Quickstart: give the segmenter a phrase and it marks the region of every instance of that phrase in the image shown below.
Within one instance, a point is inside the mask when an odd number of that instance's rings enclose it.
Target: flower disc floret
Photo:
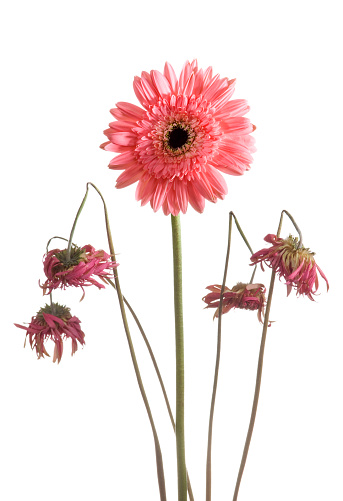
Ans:
[[[43,294],[50,294],[52,290],[59,288],[64,289],[69,286],[81,287],[83,291],[82,301],[85,293],[84,286],[96,285],[99,289],[106,287],[97,281],[94,277],[100,278],[105,284],[107,283],[105,279],[110,277],[110,273],[112,269],[118,266],[118,263],[112,261],[111,256],[102,250],[97,250],[89,244],[83,247],[73,246],[68,254],[68,249],[61,250],[57,249],[49,251],[44,257],[44,271],[47,279],[41,287],[43,288]]]
[[[233,175],[240,175],[250,168],[252,160],[251,153],[255,151],[254,140],[250,135],[254,128],[249,119],[242,117],[250,110],[245,100],[230,100],[234,91],[235,80],[213,76],[211,67],[204,70],[198,68],[196,59],[190,63],[186,60],[178,80],[171,65],[166,62],[163,74],[158,71],[142,72],[141,77],[135,77],[133,85],[137,97],[144,109],[126,102],[119,102],[111,112],[116,119],[104,133],[109,140],[100,146],[109,151],[120,153],[109,164],[110,169],[125,170],[117,179],[116,188],[123,188],[137,182],[136,197],[144,205],[149,202],[155,212],[162,207],[165,214],[177,215],[180,211],[186,213],[189,202],[198,213],[204,211],[205,199],[214,202],[225,197],[227,188],[224,178],[219,171]]]
[[[45,356],[50,356],[46,350],[45,345],[46,341],[51,340],[55,343],[53,362],[60,362],[63,352],[63,341],[70,338],[72,342],[72,355],[78,350],[78,344],[85,345],[84,337],[86,337],[80,327],[80,320],[76,317],[71,315],[70,309],[57,303],[52,303],[51,305],[47,305],[39,310],[36,316],[32,317],[30,324],[26,327],[18,324],[14,324],[20,328],[26,330],[26,336],[28,336],[31,348],[35,349],[38,359]]]
[[[287,239],[283,239],[273,234],[269,234],[263,239],[272,245],[271,247],[262,249],[254,254],[251,258],[252,264],[260,263],[263,271],[263,263],[275,270],[279,277],[285,280],[287,287],[287,296],[291,291],[293,287],[296,291],[297,295],[306,295],[310,300],[314,300],[313,296],[317,291],[319,286],[318,271],[326,283],[328,291],[329,289],[329,284],[327,279],[323,272],[316,263],[314,257],[315,253],[310,251],[310,249],[300,245],[298,239],[290,234]]]
[[[263,284],[248,284],[239,282],[231,289],[225,286],[223,294],[222,313],[224,314],[235,308],[257,311],[258,320],[263,324],[263,319],[266,302],[265,291],[267,290]],[[212,285],[212,286],[205,287],[211,291],[202,300],[207,304],[206,308],[217,308],[214,314],[214,318],[219,317],[219,311],[221,291],[221,285]]]

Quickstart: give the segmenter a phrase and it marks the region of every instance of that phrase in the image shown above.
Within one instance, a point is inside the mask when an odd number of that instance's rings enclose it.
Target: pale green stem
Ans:
[[[63,237],[55,236],[51,238],[50,238],[48,242],[47,243],[46,247],[46,251],[48,254],[49,246],[50,244],[53,239],[60,239],[65,241],[68,242],[68,239],[67,239]]]
[[[232,222],[232,218],[234,218],[237,228],[239,232],[251,253],[253,254],[252,249],[243,232],[232,210],[229,215],[229,224],[228,241],[226,257],[220,299],[218,315],[218,325],[217,346],[217,350],[215,370],[213,387],[209,422],[207,455],[206,472],[206,501],[211,501],[211,461],[212,439],[213,421],[216,393],[218,380],[220,359],[221,343],[222,310],[223,306],[223,297],[227,274],[231,244]],[[253,280],[254,272],[252,278]]]
[[[273,269],[271,274],[271,278],[268,297],[264,319],[260,348],[258,363],[254,396],[250,420],[247,434],[237,479],[233,499],[233,501],[237,501],[241,481],[246,462],[254,426],[257,410],[258,403],[261,384],[262,373],[264,352],[271,305],[275,279],[275,270]],[[287,212],[282,210],[277,235],[278,238],[280,235],[283,217],[283,212]]]
[[[123,295],[123,300],[130,312],[136,323],[145,343],[149,353],[157,375],[161,388],[164,398],[170,419],[174,432],[175,434],[175,423],[174,419],[167,394],[160,371],[152,349],[147,337],[139,320],[133,309],[125,297]],[[194,496],[192,490],[189,476],[187,471],[187,488],[190,501],[194,501]],[[107,278],[107,282],[115,289],[115,285],[111,280]]]
[[[289,218],[293,224],[299,235],[299,240],[297,248],[300,248],[302,245],[302,235],[301,231],[299,227],[296,223],[294,219],[290,213],[288,211],[284,210],[283,209],[282,214],[285,213]]]
[[[123,298],[121,291],[118,275],[117,268],[114,268],[113,271],[115,284],[119,302],[122,318],[132,360],[139,388],[144,402],[151,426],[155,444],[155,448],[157,471],[159,485],[160,497],[161,501],[166,501],[166,494],[162,455],[158,437],[152,415],[141,377],[132,342],[127,320],[126,315]],[[91,185],[98,193],[103,203],[104,208],[106,228],[110,252],[112,261],[116,263],[114,248],[111,233],[107,209],[104,199],[101,193],[93,183],[87,183],[87,189],[86,194],[77,213],[71,233],[68,248],[70,250],[73,235],[78,218],[82,210],[86,200],[88,192],[88,185]]]
[[[175,216],[171,216],[172,231],[173,253],[174,285],[174,301],[175,323],[175,337],[176,359],[176,436],[177,461],[178,483],[178,501],[186,501],[187,497],[187,482],[186,473],[185,450],[184,415],[184,348],[183,325],[182,288],[182,265],[181,242],[181,235],[180,216]]]
[[[79,208],[72,227],[69,239],[67,251],[67,259],[70,259],[70,254],[72,243],[73,237],[78,219],[82,211],[86,201],[88,194],[88,186],[89,184],[94,187],[94,188],[100,195],[102,199],[102,197],[100,193],[96,187],[91,183],[87,183],[86,192],[84,197]]]

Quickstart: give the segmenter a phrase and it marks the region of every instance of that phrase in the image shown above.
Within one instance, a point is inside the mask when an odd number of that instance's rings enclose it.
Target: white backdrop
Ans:
[[[112,290],[88,289],[81,304],[79,290],[56,291],[53,299],[67,305],[81,320],[87,343],[72,359],[67,345],[60,366],[47,359],[38,361],[29,347],[23,348],[25,333],[12,325],[29,321],[45,302],[37,281],[43,279],[42,258],[47,240],[56,234],[67,238],[87,181],[92,181],[102,192],[108,204],[122,287],[144,326],[158,360],[172,404],[175,398],[171,235],[170,218],[141,206],[134,200],[134,186],[119,191],[114,188],[117,174],[107,168],[112,154],[98,149],[111,116],[109,110],[120,100],[138,104],[132,88],[132,78],[143,70],[160,69],[167,59],[179,72],[185,59],[197,58],[201,68],[212,64],[215,73],[237,79],[235,97],[249,100],[257,147],[252,170],[241,177],[226,177],[230,194],[215,205],[208,203],[202,216],[191,209],[182,217],[184,278],[186,385],[186,458],[196,501],[204,499],[207,428],[216,349],[216,323],[201,301],[206,285],[221,282],[225,257],[229,211],[234,210],[254,250],[264,247],[263,236],[276,231],[281,209],[289,210],[302,229],[305,245],[311,248],[330,282],[330,292],[326,294],[323,280],[316,303],[286,293],[285,286],[277,280],[270,318],[276,321],[268,331],[261,393],[254,433],[240,492],[239,501],[342,500],[342,391],[341,250],[342,92],[341,53],[342,41],[337,2],[294,1],[170,2],[59,1],[19,1],[4,6],[1,32],[2,58],[1,125],[3,181],[1,185],[2,243],[2,318],[0,364],[0,498],[6,500],[108,500],[159,499],[152,434],[133,371],[116,298]],[[261,330],[254,313],[235,311],[224,317],[222,354],[213,435],[213,500],[231,500],[251,410]],[[174,437],[152,366],[137,329],[130,320],[137,355],[159,434],[164,460],[168,500],[177,500],[176,467]],[[77,243],[108,249],[101,203],[95,192],[91,192],[74,236]],[[250,278],[249,253],[235,230],[228,286]],[[259,271],[255,279],[269,284],[270,273]],[[294,230],[286,218],[282,235]]]

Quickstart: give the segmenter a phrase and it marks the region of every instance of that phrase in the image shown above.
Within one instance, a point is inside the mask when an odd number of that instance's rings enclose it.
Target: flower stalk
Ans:
[[[222,318],[224,293],[228,267],[231,245],[232,220],[234,218],[237,229],[252,255],[253,251],[241,228],[235,215],[231,210],[229,216],[229,222],[228,241],[226,257],[224,271],[223,280],[221,288],[220,299],[218,313],[218,324],[217,347],[217,351],[215,369],[214,379],[210,411],[208,437],[207,459],[206,468],[206,501],[211,501],[211,460],[212,440],[213,420],[217,386],[218,381],[221,346],[221,334]],[[254,272],[252,278],[254,277]]]
[[[150,344],[148,339],[140,322],[135,312],[128,301],[124,295],[123,300],[125,304],[129,310],[132,316],[135,321],[145,343],[147,348],[157,376],[159,381],[164,398],[167,409],[173,429],[174,433],[176,429],[175,422],[171,408],[166,390],[164,384],[157,362]],[[186,469],[187,479],[187,487],[189,499],[190,501],[194,501],[194,496],[192,491],[190,479]],[[106,280],[115,290],[115,285],[111,279],[107,278]]]
[[[155,445],[157,472],[159,487],[161,501],[166,501],[166,492],[164,474],[162,455],[158,437],[151,411],[145,391],[141,377],[130,333],[125,310],[123,297],[121,290],[117,268],[113,268],[113,274],[123,322],[131,357],[135,372],[138,384],[146,409],[151,426],[153,434]],[[76,223],[85,203],[90,185],[97,191],[103,203],[107,235],[111,258],[114,264],[116,260],[111,232],[106,204],[104,199],[101,193],[93,183],[87,183],[87,189],[86,194],[81,204],[74,222],[70,237],[68,249],[70,248]]]
[[[264,319],[259,355],[256,379],[255,389],[253,402],[250,420],[242,457],[234,491],[233,501],[237,501],[240,485],[246,462],[254,426],[259,398],[261,384],[263,364],[264,352],[266,340],[267,330],[269,323],[269,317],[273,292],[275,280],[275,271],[273,268],[271,275],[270,285]],[[277,232],[277,236],[280,236],[283,218],[283,213],[287,211],[282,211]],[[294,225],[293,218],[292,221]]]
[[[232,221],[232,212],[230,212],[229,219],[229,224],[228,241],[224,272],[220,298],[218,317],[217,353],[212,395],[209,421],[207,454],[206,473],[206,501],[211,501],[211,460],[212,442],[213,420],[217,386],[218,381],[221,346],[221,326],[222,320],[223,298],[227,274],[231,245]]]
[[[184,347],[183,324],[182,284],[182,264],[181,241],[181,233],[180,216],[175,216],[171,215],[173,251],[174,289],[175,334],[176,364],[176,427],[175,431],[176,435],[177,462],[178,480],[178,501],[186,501],[187,497],[187,481],[185,455],[184,411]]]

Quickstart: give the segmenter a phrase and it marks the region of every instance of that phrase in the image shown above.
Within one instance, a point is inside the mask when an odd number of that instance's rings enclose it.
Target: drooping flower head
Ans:
[[[45,344],[47,340],[52,340],[55,345],[53,358],[53,362],[60,362],[63,352],[63,340],[70,338],[72,342],[72,355],[78,350],[78,341],[81,346],[85,344],[84,338],[85,336],[80,327],[80,320],[76,317],[71,315],[70,309],[57,303],[53,303],[40,309],[36,316],[32,317],[30,324],[26,327],[18,324],[14,324],[20,328],[26,330],[26,336],[28,336],[31,348],[36,350],[38,359],[45,356],[51,356],[46,352]]]
[[[287,295],[289,295],[293,287],[296,291],[298,295],[305,295],[314,301],[313,295],[317,292],[319,284],[318,275],[317,271],[326,282],[328,291],[329,284],[327,279],[322,271],[316,263],[314,257],[315,253],[306,248],[302,244],[299,248],[299,243],[298,238],[290,236],[286,239],[280,238],[273,234],[268,234],[263,240],[273,245],[269,248],[265,248],[257,252],[250,257],[253,264],[260,263],[263,270],[263,263],[274,269],[279,276],[285,279],[287,287]]]
[[[257,310],[258,320],[263,324],[263,318],[266,301],[265,295],[266,289],[263,284],[247,284],[239,282],[231,289],[225,286],[223,297],[223,301],[222,314],[226,313],[235,308],[250,310]],[[206,308],[217,308],[214,314],[214,318],[219,316],[219,310],[221,290],[221,285],[212,285],[212,286],[205,287],[211,291],[202,300],[207,304]]]
[[[83,288],[85,286],[96,285],[99,289],[106,287],[93,278],[98,277],[106,284],[105,278],[110,276],[110,271],[119,264],[111,261],[111,257],[104,250],[97,250],[89,244],[82,247],[72,246],[69,256],[67,250],[56,249],[49,251],[44,258],[44,271],[47,278],[46,282],[41,286],[43,289],[43,294],[50,294],[52,290],[59,288],[65,289],[68,286],[82,287],[83,293],[82,300],[84,296],[85,292]]]
[[[255,129],[249,119],[243,117],[249,110],[247,102],[241,99],[230,100],[233,94],[235,81],[212,74],[212,66],[204,70],[198,68],[196,59],[190,63],[186,60],[178,80],[171,65],[166,62],[163,74],[156,70],[149,72],[142,72],[141,77],[135,77],[133,85],[136,96],[144,109],[126,102],[119,102],[111,112],[116,119],[104,133],[109,140],[100,146],[106,150],[119,153],[109,164],[110,169],[125,170],[117,179],[116,188],[123,188],[137,182],[136,197],[144,205],[149,202],[155,212],[162,207],[165,214],[177,215],[180,211],[185,213],[189,202],[197,212],[203,212],[206,199],[212,202],[223,199],[227,192],[226,182],[219,171],[233,175],[241,175],[250,168],[252,160],[251,153],[255,151],[253,138],[249,134]]]

